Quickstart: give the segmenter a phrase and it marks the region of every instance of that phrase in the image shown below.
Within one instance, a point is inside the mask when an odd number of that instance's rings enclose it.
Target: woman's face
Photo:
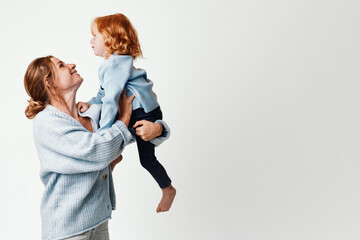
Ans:
[[[55,67],[56,72],[55,81],[56,91],[64,95],[65,94],[75,90],[75,93],[77,90],[80,86],[83,80],[83,78],[77,73],[75,64],[67,64],[56,58],[51,58],[51,60]]]
[[[93,24],[91,30],[93,37],[90,41],[91,46],[93,49],[95,55],[97,56],[104,57],[106,52],[106,48],[104,44],[104,40],[102,34],[99,32],[97,27],[96,24]]]

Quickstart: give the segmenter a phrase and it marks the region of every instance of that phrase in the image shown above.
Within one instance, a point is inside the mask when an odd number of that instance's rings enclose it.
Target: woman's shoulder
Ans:
[[[59,127],[63,125],[76,124],[77,124],[77,121],[68,115],[59,110],[52,106],[52,105],[48,104],[43,111],[39,112],[34,119],[34,127],[35,129],[40,128],[48,128],[57,129],[54,127]]]
[[[40,121],[44,119],[51,118],[63,118],[67,115],[66,114],[62,112],[53,106],[49,104],[44,108],[44,110],[40,112],[36,115],[35,120]]]

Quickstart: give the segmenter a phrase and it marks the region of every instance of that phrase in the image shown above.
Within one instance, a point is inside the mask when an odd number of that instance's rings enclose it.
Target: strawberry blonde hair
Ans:
[[[96,25],[99,32],[102,36],[104,40],[104,44],[107,49],[105,56],[106,60],[111,55],[115,53],[119,55],[128,55],[132,56],[134,60],[138,57],[142,57],[142,52],[140,46],[137,33],[135,29],[127,17],[120,13],[109,15],[95,18],[92,24]]]

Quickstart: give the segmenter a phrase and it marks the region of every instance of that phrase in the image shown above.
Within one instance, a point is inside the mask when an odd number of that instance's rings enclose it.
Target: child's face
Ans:
[[[104,57],[106,52],[106,48],[104,44],[104,41],[103,36],[99,32],[97,27],[96,24],[93,24],[91,28],[91,30],[93,37],[90,41],[90,43],[94,51],[94,54],[97,56]]]

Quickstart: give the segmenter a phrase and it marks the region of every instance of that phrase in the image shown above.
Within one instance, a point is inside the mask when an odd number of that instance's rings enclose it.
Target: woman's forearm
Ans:
[[[155,145],[155,147],[159,146],[162,143],[167,140],[170,136],[170,129],[166,123],[166,122],[162,120],[158,120],[154,123],[156,124],[160,124],[161,126],[161,132],[158,136],[158,137],[151,139],[150,142]]]
[[[161,135],[163,131],[163,126],[159,123],[154,123],[154,133],[155,137],[151,138],[152,139]]]
[[[132,102],[135,96],[133,95],[129,96],[131,97],[126,97],[126,90],[124,90],[121,94],[120,99],[119,97],[118,110],[119,116],[118,120],[123,121],[128,128],[130,121],[132,113]]]
[[[126,145],[133,141],[133,137],[124,123],[119,121],[115,122],[112,127],[101,132],[91,133],[80,124],[74,124],[74,120],[64,114],[60,117],[52,112],[46,112],[37,117],[34,122],[34,131],[35,143],[41,156],[42,167],[51,171],[66,174],[70,174],[101,170],[110,164],[112,160],[119,156]]]
[[[121,121],[128,127],[129,127],[130,120],[131,118],[131,114],[127,114],[127,115],[122,116],[118,119]]]

